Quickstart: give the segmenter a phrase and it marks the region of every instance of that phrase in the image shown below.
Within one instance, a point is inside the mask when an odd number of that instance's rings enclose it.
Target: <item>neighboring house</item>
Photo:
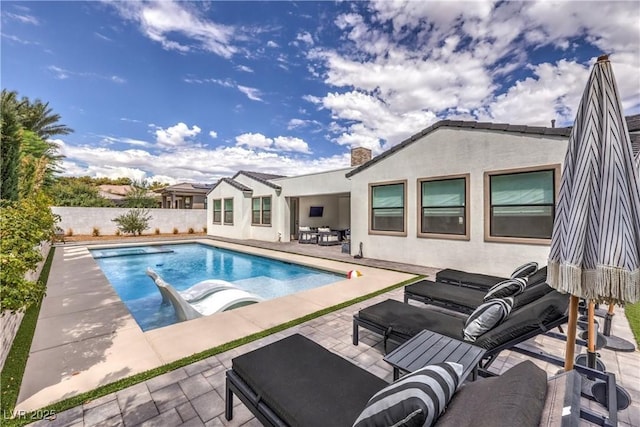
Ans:
[[[444,120],[434,124],[373,159],[368,160],[365,149],[352,149],[352,168],[293,177],[270,177],[248,172],[240,172],[233,177],[221,180],[208,195],[208,234],[235,238],[274,241],[289,241],[297,238],[298,226],[349,228],[351,232],[351,254],[357,254],[362,243],[364,257],[442,268],[453,268],[503,275],[524,262],[533,261],[546,266],[563,161],[571,128],[537,127],[502,124]],[[640,115],[626,117],[634,151],[639,151]],[[323,217],[311,217],[312,207],[323,207]]]
[[[133,187],[130,185],[112,185],[107,184],[103,185],[99,185],[98,188],[99,196],[111,201],[114,205],[119,206],[123,205],[125,201],[126,195],[131,189]]]
[[[168,209],[206,209],[206,196],[213,186],[210,184],[179,183],[179,184],[172,185],[159,190],[162,199],[161,202],[161,207]]]

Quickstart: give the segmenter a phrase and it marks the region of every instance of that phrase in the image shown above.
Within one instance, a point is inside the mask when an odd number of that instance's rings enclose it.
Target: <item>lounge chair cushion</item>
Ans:
[[[476,273],[471,273],[459,270],[449,269],[440,270],[436,275],[436,281],[440,282],[477,288],[488,289],[497,283],[505,279],[504,277],[500,277]]]
[[[510,297],[508,298],[498,298],[490,300],[480,305],[466,320],[463,332],[465,341],[475,342],[478,337],[496,326],[506,319],[514,304],[514,299]]]
[[[538,264],[535,262],[530,262],[520,266],[514,270],[510,277],[511,278],[525,278],[536,272],[538,269]]]
[[[431,426],[443,412],[457,389],[463,368],[461,364],[448,362],[427,366],[403,377],[381,390],[372,397],[354,424],[354,427],[420,426]]]
[[[462,340],[463,336],[462,332],[466,317],[456,315],[423,308],[404,303],[396,300],[388,299],[363,309],[358,312],[360,319],[379,325],[385,328],[388,332],[411,337],[417,334],[424,329],[435,331],[443,335]]]
[[[445,413],[438,421],[438,427],[445,426],[457,427],[465,425],[500,427],[510,427],[514,426],[525,427],[539,425],[545,403],[547,388],[547,377],[545,372],[530,361],[525,361],[508,370],[499,376],[466,383],[455,395]]]
[[[484,302],[483,299],[485,295],[484,291],[479,290],[430,281],[428,280],[421,280],[405,287],[405,293],[427,298],[437,303],[450,304],[450,305],[466,307],[471,309],[470,311],[474,309]]]
[[[328,227],[319,227],[318,230],[319,233],[330,233],[331,231],[332,230]]]
[[[386,381],[346,360],[298,333],[276,342],[239,356],[232,360],[233,371],[258,395],[265,404],[290,426],[321,427],[334,426],[339,427],[352,425],[372,395],[389,384]]]
[[[299,226],[299,231],[302,232],[307,232],[311,231],[309,226],[301,226],[300,228]]]
[[[491,299],[497,298],[501,298],[512,297],[524,291],[528,281],[524,278],[513,278],[502,281],[490,288],[484,297],[485,302]]]

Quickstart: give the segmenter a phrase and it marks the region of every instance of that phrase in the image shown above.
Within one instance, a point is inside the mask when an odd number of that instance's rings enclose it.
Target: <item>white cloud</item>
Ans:
[[[195,48],[211,52],[228,59],[238,51],[233,41],[235,31],[233,27],[216,23],[205,18],[195,5],[173,1],[151,2],[137,2],[113,2],[107,3],[115,8],[123,18],[136,22],[143,33],[150,39],[159,43],[166,49],[187,52]],[[184,41],[186,37],[188,44]]]
[[[278,136],[274,138],[267,137],[260,133],[245,133],[236,137],[236,145],[253,149],[258,149],[267,151],[284,152],[296,152],[306,154],[310,154],[311,152],[307,143],[300,138],[287,136]]]
[[[280,47],[279,46],[275,41],[271,40],[270,39],[267,43],[267,47],[274,48]]]
[[[182,147],[188,144],[187,140],[196,136],[202,131],[196,124],[190,130],[185,123],[180,122],[180,123],[166,129],[158,128],[155,132],[157,144],[162,147],[167,148],[171,148]]]
[[[119,84],[123,84],[127,82],[126,79],[116,75],[104,75],[91,72],[82,72],[72,71],[53,65],[51,65],[46,68],[51,72],[54,73],[56,79],[66,79],[72,77],[76,77],[92,79],[106,80],[115,83]]]
[[[18,14],[7,12],[3,14],[3,15],[13,20],[26,24],[36,25],[40,25],[40,24],[39,20],[35,17],[31,15],[27,14]]]
[[[120,143],[128,145],[147,147],[152,146],[149,142],[137,139],[125,137],[121,138],[114,137],[108,136],[102,136],[101,142],[108,144]]]
[[[218,136],[217,132],[215,131],[210,131],[209,134],[211,138],[216,139]]]
[[[637,47],[637,35],[640,31],[640,9],[627,2],[434,2],[374,0],[367,5],[368,14],[357,14],[358,8],[336,17],[334,24],[342,33],[344,44],[333,49],[316,47],[307,54],[309,75],[319,77],[332,88],[323,96],[305,95],[303,99],[329,111],[333,121],[329,127],[330,137],[338,144],[367,146],[378,153],[441,118],[475,119],[548,126],[554,117],[560,124],[572,121],[591,64],[575,59],[577,39],[582,46],[587,42],[610,53],[625,109],[637,112],[640,108],[640,81],[637,77],[640,63]],[[566,50],[567,56],[552,63],[531,63],[530,53],[540,48]],[[301,126],[300,122],[290,121],[290,128]]]
[[[240,85],[237,85],[237,89],[244,94],[250,99],[256,101],[260,101],[264,102],[260,95],[262,95],[260,90],[258,89]]]
[[[249,73],[253,73],[254,71],[253,69],[247,66],[243,65],[239,65],[235,68],[240,71]]]
[[[310,154],[309,146],[306,142],[299,138],[293,137],[287,137],[279,136],[274,139],[274,146],[277,151],[292,152],[297,152],[301,153]]]
[[[303,33],[299,33],[296,37],[296,40],[301,41],[310,46],[314,45],[314,41],[312,35],[308,32],[301,32]]]
[[[252,148],[259,148],[266,149],[270,147],[273,143],[273,139],[267,137],[259,133],[246,133],[240,135],[236,137],[236,145],[240,146],[244,146]]]

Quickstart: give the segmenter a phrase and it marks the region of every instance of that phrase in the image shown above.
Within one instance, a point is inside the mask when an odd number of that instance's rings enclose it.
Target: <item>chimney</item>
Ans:
[[[372,159],[372,154],[371,150],[363,147],[357,147],[351,149],[351,166],[358,166],[363,164],[367,162]]]
[[[551,121],[551,127],[554,128],[555,128],[555,125],[556,121],[557,120],[553,119]]]

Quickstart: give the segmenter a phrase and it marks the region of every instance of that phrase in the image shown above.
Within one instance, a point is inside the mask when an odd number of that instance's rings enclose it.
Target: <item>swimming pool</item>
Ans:
[[[299,265],[197,243],[164,245],[156,247],[148,246],[89,250],[109,281],[125,304],[141,328],[145,331],[173,324],[178,321],[172,305],[161,305],[162,298],[152,279],[146,275],[146,269],[151,268],[176,289],[182,291],[201,281],[208,279],[220,279],[230,282],[239,288],[255,294],[265,299],[270,299],[344,280],[344,276]]]

